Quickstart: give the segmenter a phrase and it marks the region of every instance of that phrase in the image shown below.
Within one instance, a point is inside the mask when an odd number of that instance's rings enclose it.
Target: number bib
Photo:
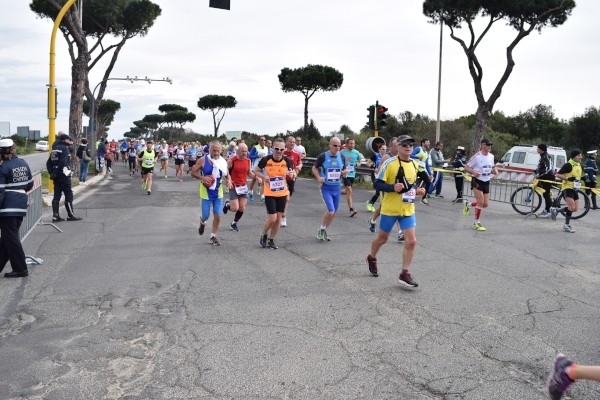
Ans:
[[[482,167],[482,171],[481,175],[484,176],[489,176],[491,173],[492,167],[486,166],[484,167]]]
[[[144,162],[145,165],[148,166],[152,166],[153,164],[153,160],[151,159],[145,159]]]
[[[340,181],[341,175],[341,169],[337,168],[329,168],[331,169],[327,169],[327,181],[332,182],[336,182]]]
[[[353,174],[355,170],[355,166],[353,165],[347,165],[346,168],[347,173],[349,174]]]
[[[236,193],[239,195],[245,195],[249,192],[247,184],[243,184],[245,185],[236,186],[235,189]]]
[[[179,160],[183,160],[184,159],[184,155],[182,154],[178,154],[177,157]]]
[[[285,188],[285,178],[283,177],[272,177],[270,178],[269,179],[269,183],[271,191],[275,192],[284,190]]]
[[[416,196],[416,190],[414,187],[409,190],[409,191],[402,193],[402,201],[405,203],[414,203]]]
[[[581,181],[579,180],[575,180],[573,183],[573,189],[577,190],[580,189],[581,185]]]
[[[419,161],[418,164],[419,168],[424,169],[426,169],[426,163],[423,161]]]

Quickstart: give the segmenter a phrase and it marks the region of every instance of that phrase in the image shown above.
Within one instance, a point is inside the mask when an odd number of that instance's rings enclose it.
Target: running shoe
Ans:
[[[410,272],[401,273],[403,272],[400,273],[398,281],[401,285],[409,287],[418,287],[418,283],[415,282],[412,278],[410,274]]]
[[[331,241],[331,240],[327,235],[327,233],[324,229],[323,231],[323,236],[325,241]]]
[[[254,201],[254,196],[251,192],[249,195],[249,201],[252,202]]]
[[[146,189],[147,184],[145,183],[147,182],[143,181],[141,187],[143,188],[141,189]]]
[[[564,224],[563,229],[563,231],[571,233],[575,233],[575,230],[569,225],[571,224]]]
[[[165,174],[164,179],[168,179],[168,176],[166,175]]]
[[[287,222],[286,217],[282,217],[280,222],[280,226],[283,227],[287,227]]]
[[[558,208],[556,207],[551,207],[550,210],[551,215],[550,216],[553,221],[556,221],[556,219],[558,212]]]
[[[547,384],[547,388],[549,396],[552,400],[560,400],[568,388],[573,382],[566,373],[567,368],[571,366],[573,362],[569,360],[562,354],[558,354],[554,359],[553,364],[554,367],[548,377]]]
[[[404,236],[403,231],[399,231],[401,232],[398,232],[397,240],[400,242],[404,242]]]
[[[353,217],[357,214],[357,211],[355,210],[350,210],[350,215],[348,216]]]
[[[182,183],[183,181],[182,177],[181,179],[180,177],[179,182]]]
[[[375,209],[373,204],[369,202],[368,201],[366,205],[367,211],[372,212],[376,211],[375,210]]]
[[[440,194],[435,194],[435,196],[433,197],[438,198],[444,198],[444,196]]]
[[[260,247],[266,248],[267,246],[267,238],[268,240],[267,234],[261,234],[260,240],[259,243],[262,246]]]
[[[429,203],[426,197],[425,197],[421,199],[421,203],[428,206],[429,204]]]
[[[551,213],[549,211],[545,210],[543,210],[539,215],[538,213],[538,217],[541,218],[549,218],[551,217]]]
[[[369,272],[375,277],[379,276],[378,275],[377,263],[377,259],[369,254],[366,258],[368,265]]]
[[[317,237],[320,241],[324,241],[325,239],[325,230],[323,229],[319,229],[317,236]]]
[[[220,246],[221,244],[219,240],[218,240],[216,236],[214,236],[210,238],[210,243],[214,246]]]
[[[477,231],[486,231],[486,228],[479,222],[477,222],[472,225],[472,228]]]
[[[203,235],[203,234],[205,230],[205,223],[201,223],[198,230],[199,234],[199,235]]]
[[[273,250],[278,249],[278,246],[275,245],[274,240],[275,239],[268,239],[268,247]]]
[[[151,191],[149,189],[147,192],[147,195],[151,195]]]
[[[468,200],[464,200],[464,204],[463,213],[464,216],[469,216],[470,214],[469,202]]]
[[[237,224],[236,222],[232,222],[230,225],[230,230],[237,232],[239,231],[238,226],[237,228]]]
[[[265,202],[265,196],[263,195],[261,195],[260,202],[263,203]]]
[[[369,230],[374,233],[376,232],[376,223],[372,218],[368,220],[370,225]]]
[[[226,200],[225,205],[224,205],[222,210],[223,212],[223,214],[227,214],[227,213],[229,210],[230,201],[228,200]]]

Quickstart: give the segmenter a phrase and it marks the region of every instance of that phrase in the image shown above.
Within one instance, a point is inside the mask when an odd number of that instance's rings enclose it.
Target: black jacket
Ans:
[[[536,177],[546,180],[554,180],[554,172],[552,160],[548,153],[546,151],[540,155],[540,158],[537,169],[535,171]]]
[[[66,166],[70,171],[71,167],[71,157],[72,147],[62,142],[57,141],[53,144],[51,153],[46,165],[48,171],[51,179],[62,178],[66,177],[63,171]]]
[[[4,160],[0,166],[0,217],[13,216],[25,216],[27,212],[28,200],[28,196],[26,192],[33,188],[33,182],[31,170],[26,161],[15,156],[14,154],[10,160]]]

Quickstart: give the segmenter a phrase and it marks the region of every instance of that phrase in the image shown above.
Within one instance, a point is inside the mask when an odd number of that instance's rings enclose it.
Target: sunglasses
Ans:
[[[273,147],[273,150],[278,151],[284,151],[285,149],[283,148]]]
[[[337,144],[332,144],[333,147],[339,148],[341,145]]]
[[[415,145],[411,142],[403,142],[398,144],[402,147],[409,148],[407,147],[412,147]]]

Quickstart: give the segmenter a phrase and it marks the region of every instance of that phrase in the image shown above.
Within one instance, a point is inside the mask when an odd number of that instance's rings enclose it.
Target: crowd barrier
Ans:
[[[27,214],[23,219],[19,232],[20,241],[23,242],[26,238],[37,225],[42,225],[43,200],[42,197],[42,175],[40,171],[33,173],[33,179],[34,187],[27,193],[28,199]],[[37,264],[42,264],[44,260],[26,254],[26,261],[28,265]]]

